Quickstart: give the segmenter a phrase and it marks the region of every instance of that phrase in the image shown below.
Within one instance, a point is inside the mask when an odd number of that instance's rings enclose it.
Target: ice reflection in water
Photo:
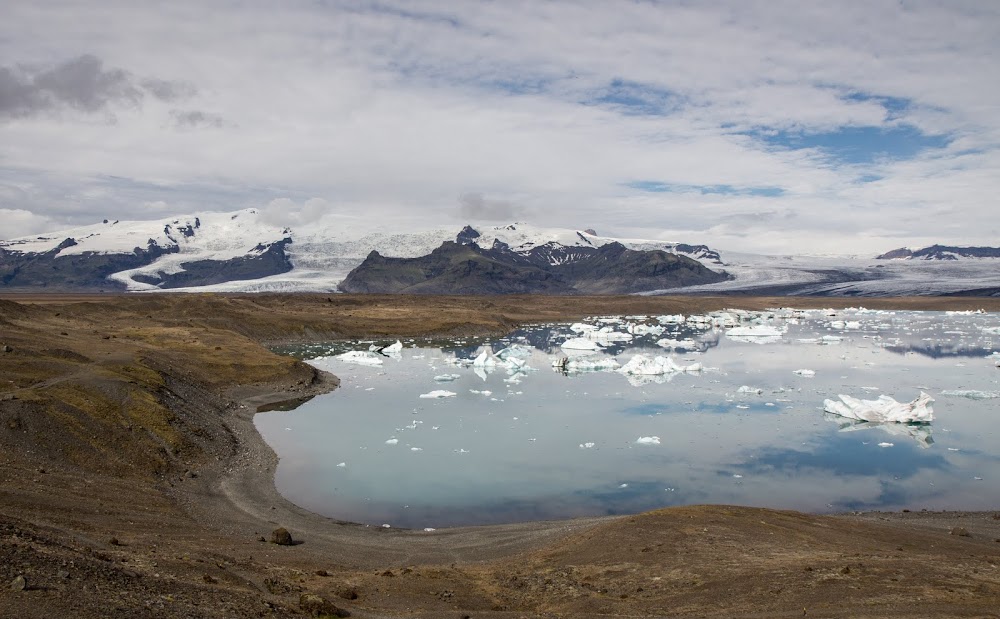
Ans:
[[[997,393],[999,372],[994,354],[1000,316],[918,312],[872,312],[851,310],[751,314],[731,312],[690,319],[644,317],[587,320],[586,326],[632,336],[629,342],[560,325],[531,326],[494,341],[405,342],[403,351],[376,367],[328,359],[317,363],[342,377],[342,388],[291,411],[257,415],[256,425],[281,458],[276,480],[278,489],[293,502],[338,519],[406,527],[435,527],[636,512],[670,505],[700,503],[760,505],[818,512],[868,508],[990,509],[1000,494],[1000,471],[998,399],[975,395]],[[857,424],[823,412],[823,400],[843,394],[873,400],[883,393],[907,402],[924,390],[936,399],[932,424]],[[669,357],[678,366],[702,365],[702,371],[626,376],[618,371],[637,354]],[[371,341],[297,347],[284,351],[308,359],[369,348]],[[600,352],[588,353],[560,348],[568,339],[583,336],[600,344]],[[601,370],[563,372],[552,363],[561,359],[586,360]],[[456,393],[452,398],[420,399],[437,389]]]

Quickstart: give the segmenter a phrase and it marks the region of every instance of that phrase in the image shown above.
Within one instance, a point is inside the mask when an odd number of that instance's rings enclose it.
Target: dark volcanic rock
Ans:
[[[473,244],[446,242],[428,255],[417,258],[387,258],[374,251],[348,275],[339,288],[345,292],[425,294],[623,294],[718,282],[729,278],[725,274],[714,272],[695,260],[663,251],[637,251],[628,249],[616,242],[599,247],[567,247],[549,244],[536,247],[521,255],[499,241],[487,250]]]
[[[947,260],[955,260],[959,258],[1000,258],[1000,248],[992,247],[963,247],[940,245],[938,244],[915,250],[911,250],[907,248],[900,248],[887,252],[876,257],[878,260],[901,259]]]
[[[284,546],[289,546],[293,545],[293,540],[291,534],[283,527],[274,530],[271,535],[271,543]]]
[[[316,617],[324,616],[341,617],[349,617],[350,613],[344,609],[338,607],[331,602],[316,594],[304,593],[300,597],[299,606],[302,611]]]
[[[149,277],[141,281],[155,284],[162,282],[161,288],[168,289],[173,288],[210,285],[224,282],[255,279],[288,272],[293,268],[285,250],[292,241],[289,237],[280,241],[266,245],[258,245],[251,254],[222,261],[202,260],[183,263],[184,271],[168,274],[160,274],[159,282]]]
[[[109,254],[90,252],[68,255],[59,255],[61,250],[78,244],[70,237],[50,251],[39,253],[23,253],[0,249],[0,288],[45,288],[55,290],[123,289],[124,285],[106,279],[109,275],[121,271],[146,266],[161,256],[179,251],[176,246],[162,248],[150,239],[146,248],[136,247],[131,253]]]

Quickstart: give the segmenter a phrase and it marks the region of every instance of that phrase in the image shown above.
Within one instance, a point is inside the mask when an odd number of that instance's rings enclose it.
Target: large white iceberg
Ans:
[[[562,357],[557,359],[553,360],[552,365],[554,369],[567,373],[575,373],[595,371],[608,371],[618,369],[621,365],[612,357],[599,358],[585,357]]]
[[[382,348],[382,352],[389,353],[398,353],[402,351],[404,345],[398,340],[393,344],[389,345]]]
[[[670,358],[661,356],[651,357],[641,354],[636,354],[631,360],[621,367],[618,371],[623,374],[642,375],[660,375],[686,372],[693,373],[699,372],[704,368],[700,363],[684,366],[678,364]]]
[[[764,344],[777,342],[781,340],[784,331],[776,327],[768,325],[752,325],[750,326],[741,326],[735,327],[726,331],[726,336],[732,340],[750,343]]]
[[[934,400],[928,394],[921,392],[919,396],[909,403],[901,403],[889,396],[883,395],[876,400],[864,400],[841,394],[838,401],[828,399],[824,401],[824,411],[849,419],[877,423],[895,422],[900,423],[930,423],[933,419],[933,410],[931,404]]]
[[[565,350],[580,351],[600,351],[601,347],[597,343],[592,340],[584,338],[571,338],[562,343],[560,347]]]

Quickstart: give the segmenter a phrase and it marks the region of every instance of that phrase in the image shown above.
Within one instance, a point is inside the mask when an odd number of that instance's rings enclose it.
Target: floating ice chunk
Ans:
[[[814,370],[808,369],[800,369],[793,371],[794,374],[805,377],[814,377],[816,373]]]
[[[697,363],[685,366],[679,365],[670,358],[666,357],[658,356],[652,358],[639,353],[617,371],[624,374],[653,376],[686,372],[689,373],[696,373],[702,371],[703,367],[701,363]]]
[[[657,445],[661,444],[660,437],[656,436],[643,436],[638,438],[637,444],[648,445]]]
[[[571,338],[562,343],[560,347],[565,350],[582,351],[599,351],[603,349],[596,343],[592,340],[584,338]]]
[[[619,485],[619,488],[627,488],[628,486],[628,484],[627,483],[623,483]]]
[[[434,380],[438,382],[447,382],[454,381],[462,376],[459,374],[445,374],[439,375],[434,377]]]
[[[596,326],[583,323],[574,323],[568,328],[575,333],[585,333],[599,329]]]
[[[412,447],[411,446],[410,451],[415,452],[423,451],[423,449],[419,447]]]
[[[661,315],[656,318],[659,323],[664,325],[669,324],[680,324],[685,322],[685,316],[679,314],[677,315]]]
[[[880,442],[879,444],[878,442],[878,447],[883,447],[881,448],[889,447],[893,447],[895,443],[887,442]]]
[[[747,385],[743,385],[737,389],[737,394],[760,395],[764,392],[762,388],[752,387]]]
[[[820,342],[824,344],[837,344],[842,342],[843,338],[839,336],[825,335],[820,338]]]
[[[945,390],[940,392],[941,395],[957,397],[962,397],[975,400],[983,400],[1000,398],[1000,391],[961,390]]]
[[[525,360],[531,356],[532,352],[529,347],[513,344],[508,347],[501,350],[494,354],[496,357],[504,361],[513,360]]]
[[[426,527],[422,530],[425,532],[432,532],[436,531],[436,529],[431,527]]]
[[[336,356],[337,359],[346,362],[364,365],[379,366],[383,364],[383,357],[375,352],[369,351],[350,351]]]
[[[742,479],[743,477],[743,475],[739,474],[733,474],[733,476],[732,477],[736,479]]]
[[[395,438],[391,438],[385,441],[386,446],[387,445],[394,445],[398,444],[399,440]]]
[[[659,335],[663,333],[665,329],[663,326],[657,325],[652,325],[638,324],[632,325],[630,324],[627,328],[628,332],[636,336],[649,334],[654,335]]]
[[[624,333],[616,331],[609,325],[598,330],[586,332],[584,337],[601,342],[627,342],[632,340],[633,336],[628,333]]]
[[[591,449],[595,447],[595,443],[593,442],[586,442],[579,445],[580,450],[581,449]]]
[[[381,349],[382,352],[389,353],[398,353],[402,351],[403,345],[398,339],[394,344],[388,345]]]
[[[435,390],[428,393],[423,394],[419,395],[419,398],[426,399],[436,399],[449,397],[453,397],[457,395],[455,392],[444,390]]]
[[[566,373],[575,373],[597,371],[609,371],[617,369],[621,366],[613,357],[609,357],[596,359],[589,357],[584,358],[576,357],[562,357],[552,361],[552,367],[558,371]]]
[[[489,397],[488,396],[492,395],[492,392],[488,390],[478,390],[470,389],[469,392],[474,394],[478,394]]]
[[[828,399],[824,401],[824,411],[850,419],[877,423],[893,422],[904,423],[930,423],[933,419],[933,410],[930,404],[934,401],[928,394],[921,392],[919,396],[909,403],[901,403],[889,396],[883,395],[876,400],[864,400],[841,394],[839,402]]]
[[[784,334],[784,330],[768,325],[752,325],[750,326],[741,326],[735,327],[726,331],[726,336],[732,340],[750,343],[754,343],[761,344],[779,342]]]
[[[341,462],[336,465],[336,466],[340,468],[345,468],[346,466],[346,462]]]

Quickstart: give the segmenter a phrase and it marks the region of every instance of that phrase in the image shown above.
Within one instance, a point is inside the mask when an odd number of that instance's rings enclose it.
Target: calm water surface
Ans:
[[[604,350],[588,357],[626,362],[637,354],[670,356],[678,365],[703,364],[704,371],[652,377],[627,376],[615,371],[568,373],[555,370],[551,363],[568,355],[559,345],[577,334],[567,325],[534,325],[493,341],[406,341],[401,353],[382,357],[382,366],[367,366],[324,357],[313,363],[340,376],[342,387],[290,411],[257,414],[255,424],[279,456],[277,489],[292,502],[330,517],[378,525],[421,528],[628,513],[673,505],[711,503],[754,505],[822,512],[864,509],[995,509],[1000,492],[1000,356],[992,351],[1000,339],[1000,316],[986,314],[962,315],[928,312],[848,311],[721,313],[677,323],[652,317],[589,319],[584,323],[634,335],[629,343],[595,339]],[[883,393],[902,401],[913,400],[923,390],[935,398],[932,424],[854,424],[823,412],[823,400],[844,394],[873,400]],[[499,351],[513,344],[520,345],[524,371],[469,365],[483,351]],[[307,359],[369,348],[371,341],[302,346],[282,351]],[[771,325],[781,335],[769,338],[732,337],[731,326]],[[437,389],[457,394],[439,399],[419,398]],[[678,350],[658,346],[661,339],[687,342]],[[447,383],[434,378],[457,374]],[[807,368],[814,377],[794,373]]]

